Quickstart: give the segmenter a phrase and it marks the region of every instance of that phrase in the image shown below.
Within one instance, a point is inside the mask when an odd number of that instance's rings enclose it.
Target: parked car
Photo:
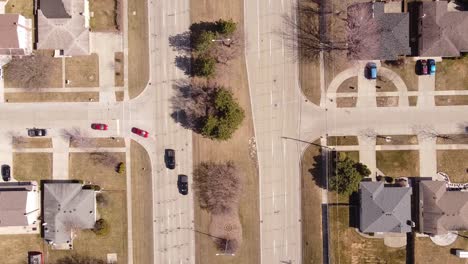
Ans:
[[[377,65],[375,63],[371,62],[369,64],[368,62],[365,68],[365,77],[369,79],[377,79]]]
[[[47,133],[46,129],[32,128],[33,129],[28,129],[28,136],[33,137],[39,137],[46,136],[47,134]]]
[[[176,164],[175,159],[175,151],[172,149],[165,149],[165,154],[164,158],[165,162],[167,168],[172,169],[174,169]]]
[[[434,59],[428,59],[427,62],[429,70],[429,74],[431,75],[435,75],[436,71],[436,63]]]
[[[92,129],[97,130],[108,130],[108,126],[107,124],[97,123],[92,123],[91,126]]]
[[[187,195],[188,193],[188,179],[187,175],[178,175],[178,179],[177,184],[179,192],[179,193],[183,195]]]
[[[147,138],[149,134],[147,131],[134,127],[130,130],[134,133],[145,138]]]
[[[428,68],[427,61],[425,60],[418,60],[417,63],[419,71],[419,74],[422,75],[427,75],[428,73]]]
[[[10,166],[5,164],[1,166],[1,173],[3,181],[10,181],[11,177]]]

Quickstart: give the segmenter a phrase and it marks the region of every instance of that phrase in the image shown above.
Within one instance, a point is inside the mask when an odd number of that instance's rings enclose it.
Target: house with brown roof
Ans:
[[[370,59],[377,60],[395,60],[402,55],[411,55],[411,50],[409,40],[409,13],[391,13],[385,11],[385,3],[381,2],[367,2],[365,3],[358,3],[351,5],[347,8],[347,33],[348,55],[351,59],[366,60]]]
[[[32,50],[32,21],[19,14],[0,14],[0,55],[27,55],[31,54]]]
[[[418,15],[418,50],[419,56],[456,57],[460,56],[460,52],[468,52],[468,11],[448,11],[448,3],[445,1],[425,1],[420,3],[419,2]]]
[[[441,235],[446,234],[450,231],[455,231],[468,230],[468,192],[460,191],[454,191],[447,189],[446,182],[442,181],[421,181],[419,184],[419,228],[420,232],[432,235]]]
[[[66,56],[89,55],[89,5],[88,0],[38,0],[37,10],[38,30],[37,34],[38,36],[36,45],[38,49],[52,49],[58,51],[62,55]]]
[[[39,197],[37,189],[37,185],[29,182],[16,182],[12,183],[0,183],[0,227],[27,226],[35,224],[39,215]]]

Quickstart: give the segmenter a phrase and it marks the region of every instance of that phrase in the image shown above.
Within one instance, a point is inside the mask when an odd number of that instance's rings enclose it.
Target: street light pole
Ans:
[[[217,253],[214,255],[219,256],[235,256],[235,254],[233,253],[226,253],[228,246],[229,241],[228,239],[215,236],[212,235],[204,232],[202,232],[192,228],[185,228],[177,227],[177,229],[185,229],[193,231],[197,233],[198,233],[211,237],[219,239],[224,240],[226,241],[225,250],[224,248],[224,253]]]

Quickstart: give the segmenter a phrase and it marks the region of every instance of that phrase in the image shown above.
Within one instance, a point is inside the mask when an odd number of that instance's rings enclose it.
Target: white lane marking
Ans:
[[[259,1],[261,0],[257,0],[257,49],[258,59],[260,59],[260,5]]]
[[[273,191],[272,201],[273,205],[273,209],[275,209],[275,192]]]
[[[270,48],[269,46],[270,49],[269,51],[270,55],[271,58],[272,54],[272,40],[270,37],[269,44]]]
[[[177,25],[177,4],[175,4],[174,7],[174,25]]]
[[[276,255],[276,240],[273,240],[273,254]]]

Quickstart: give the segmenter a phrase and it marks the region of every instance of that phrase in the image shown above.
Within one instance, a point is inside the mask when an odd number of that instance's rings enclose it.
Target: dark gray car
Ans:
[[[176,165],[175,158],[175,151],[172,149],[165,149],[165,156],[164,156],[166,167],[170,169],[174,169]]]
[[[1,168],[1,172],[3,181],[10,181],[11,177],[10,166],[8,165],[2,165]]]
[[[183,195],[187,195],[188,193],[188,179],[187,175],[178,175],[178,179],[177,184],[179,192],[179,193]]]
[[[33,129],[28,129],[28,136],[33,137],[39,137],[46,136],[47,134],[47,133],[46,129],[32,128]]]

